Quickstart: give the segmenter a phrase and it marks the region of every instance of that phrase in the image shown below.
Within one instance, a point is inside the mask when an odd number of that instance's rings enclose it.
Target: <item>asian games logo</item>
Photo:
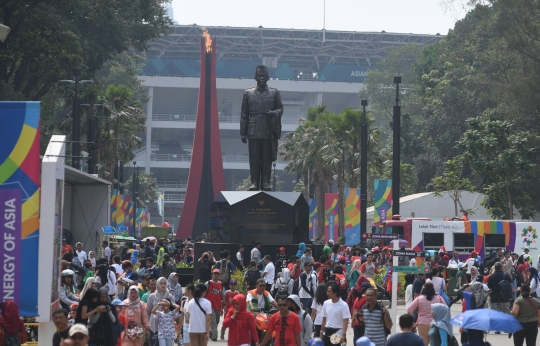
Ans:
[[[536,229],[531,226],[526,226],[528,227],[523,228],[521,236],[524,238],[522,243],[526,243],[529,247],[532,243],[536,243],[536,240],[538,237]]]

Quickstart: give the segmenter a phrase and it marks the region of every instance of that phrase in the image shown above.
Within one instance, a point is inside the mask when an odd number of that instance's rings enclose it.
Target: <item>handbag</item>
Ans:
[[[443,288],[445,283],[444,280],[443,280],[439,294],[443,299],[447,305],[451,303],[451,300],[446,293]]]

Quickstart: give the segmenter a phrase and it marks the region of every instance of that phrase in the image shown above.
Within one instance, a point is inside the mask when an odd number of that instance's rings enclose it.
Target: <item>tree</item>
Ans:
[[[514,208],[518,209],[521,215],[526,218],[532,216],[533,212],[529,203],[532,199],[526,183],[526,174],[530,172],[536,167],[536,155],[540,141],[540,137],[527,131],[516,130],[509,121],[492,120],[485,116],[467,120],[469,128],[458,142],[458,147],[462,152],[463,160],[481,180],[483,189],[487,196],[484,204],[492,216],[501,219],[514,219]]]
[[[133,49],[139,51],[145,51],[150,41],[166,33],[171,22],[167,16],[162,0],[129,0],[107,1],[61,0],[5,0],[0,3],[0,14],[3,24],[10,27],[11,31],[5,42],[0,44],[0,100],[13,99],[40,100],[56,86],[59,79],[71,79],[73,67],[81,67],[83,76],[91,76],[116,54]]]
[[[137,179],[138,183],[137,188],[137,194],[139,201],[146,201],[153,202],[157,200],[156,191],[158,187],[157,179],[153,177],[152,173],[147,173],[143,171],[137,171]],[[133,191],[133,174],[128,180],[125,185],[125,189],[124,193],[129,196],[131,196]]]
[[[448,191],[450,198],[454,201],[455,212],[454,214],[457,218],[459,209],[460,211],[466,210],[460,202],[461,196],[463,191],[472,191],[474,188],[469,179],[463,177],[464,164],[461,158],[458,157],[446,162],[443,174],[432,179],[431,187],[433,186],[435,195],[441,198],[444,192]]]

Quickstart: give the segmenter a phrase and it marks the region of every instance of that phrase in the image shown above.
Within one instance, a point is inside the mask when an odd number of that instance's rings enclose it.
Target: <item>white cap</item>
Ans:
[[[331,239],[327,242],[333,244],[334,244],[334,240],[332,239]]]
[[[75,324],[70,328],[69,333],[69,335],[70,337],[78,333],[80,333],[86,336],[88,336],[88,331],[87,327],[83,324]]]

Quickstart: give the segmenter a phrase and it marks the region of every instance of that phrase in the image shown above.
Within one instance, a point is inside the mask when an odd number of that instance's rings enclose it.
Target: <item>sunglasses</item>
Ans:
[[[87,337],[84,335],[76,335],[69,337],[73,340],[83,340]]]

